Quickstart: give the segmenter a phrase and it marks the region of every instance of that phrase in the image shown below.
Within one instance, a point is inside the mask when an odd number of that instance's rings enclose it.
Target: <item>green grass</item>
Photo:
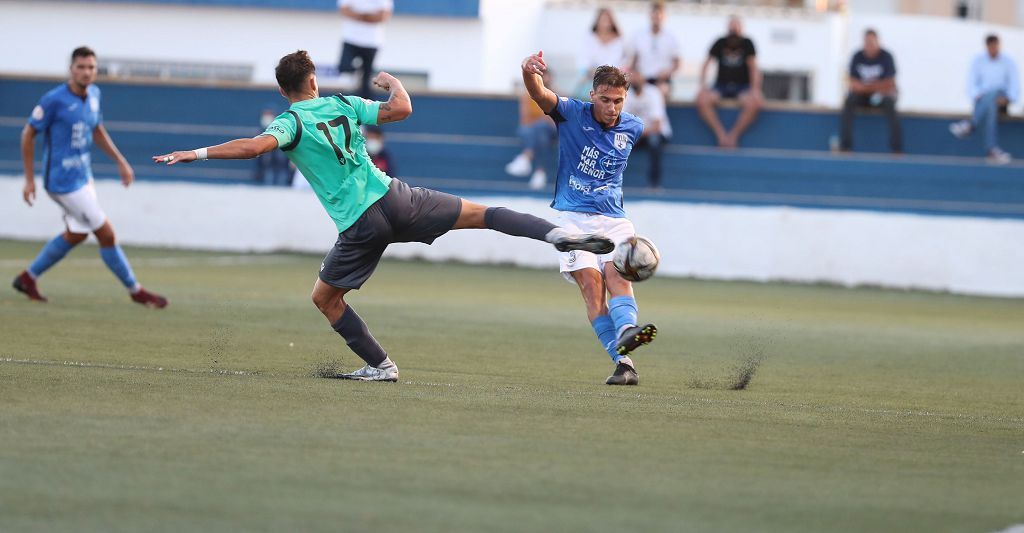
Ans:
[[[658,341],[635,355],[642,385],[629,389],[602,385],[612,366],[593,337],[576,290],[551,272],[507,268],[384,262],[369,284],[349,298],[402,369],[399,384],[356,383],[310,377],[317,365],[334,360],[351,369],[359,363],[308,300],[321,258],[297,255],[249,256],[138,249],[127,250],[144,284],[171,297],[171,308],[159,313],[134,306],[89,246],[78,250],[41,280],[50,304],[31,304],[10,290],[0,291],[0,531],[134,531],[602,531],[993,531],[1024,520],[1024,302],[908,292],[658,279],[637,286],[642,317],[659,324]],[[11,276],[34,256],[39,244],[2,242],[0,263]],[[745,360],[764,357],[747,391],[725,390]]]

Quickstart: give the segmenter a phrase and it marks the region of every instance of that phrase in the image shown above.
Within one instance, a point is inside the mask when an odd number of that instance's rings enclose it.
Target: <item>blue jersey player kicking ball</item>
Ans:
[[[590,103],[559,96],[544,86],[542,75],[547,69],[542,52],[526,58],[522,64],[524,84],[533,100],[557,123],[559,144],[559,159],[553,208],[559,211],[558,224],[572,231],[600,233],[618,244],[634,236],[635,229],[623,210],[622,178],[629,154],[643,132],[643,123],[635,116],[622,111],[629,82],[623,72],[612,66],[602,66],[595,70]],[[579,250],[560,253],[560,271],[567,280],[578,285],[584,299],[589,320],[601,343],[616,365],[614,372],[605,382],[610,385],[638,385],[638,375],[629,354],[639,347],[652,341],[658,331],[653,324],[638,325],[638,310],[630,282],[622,278],[612,265],[612,253],[601,255]]]
[[[34,149],[36,134],[43,134],[44,154],[43,185],[48,195],[60,206],[64,213],[65,231],[48,242],[27,269],[14,279],[13,287],[35,301],[48,301],[37,289],[37,280],[46,271],[58,262],[74,247],[88,238],[89,233],[94,233],[99,241],[101,259],[128,290],[133,301],[154,308],[166,308],[167,298],[144,290],[137,281],[124,253],[117,244],[113,228],[97,200],[91,169],[91,148],[94,141],[117,165],[122,182],[127,188],[134,180],[133,170],[114,144],[103,125],[100,107],[100,90],[93,83],[96,77],[97,63],[95,53],[87,47],[79,47],[72,52],[69,80],[46,93],[32,111],[21,137],[21,147],[25,178],[23,197],[30,207],[36,199],[36,186],[34,174]]]

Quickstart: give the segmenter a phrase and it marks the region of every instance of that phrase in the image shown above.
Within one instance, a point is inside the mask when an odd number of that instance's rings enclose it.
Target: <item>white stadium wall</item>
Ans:
[[[824,282],[847,286],[870,285],[998,296],[1024,297],[1024,221],[775,207],[754,207],[658,202],[633,202],[627,207],[639,233],[652,238],[664,256],[658,275],[732,280]],[[139,183],[126,190],[113,180],[97,182],[98,195],[122,242],[137,245],[218,250],[265,252],[283,250],[325,254],[336,238],[336,231],[311,192],[286,189],[168,183]],[[431,246],[419,244],[394,245],[387,253],[392,257],[508,264],[555,269],[557,263],[554,251],[538,243],[475,229],[448,234]],[[22,179],[0,177],[0,238],[44,240],[62,230],[59,208],[43,195],[32,209],[21,202]],[[555,214],[543,200],[518,197],[474,197],[475,202],[500,205],[550,218]]]
[[[25,50],[28,42],[32,52],[0,55],[0,73],[57,76],[66,72],[67,56],[74,47],[87,43],[108,57],[253,65],[256,83],[274,84],[273,69],[277,58],[298,48],[308,49],[318,63],[333,63],[337,59],[342,31],[340,16],[327,12],[90,2],[0,0],[0,45],[9,50]],[[694,96],[698,69],[713,39],[723,33],[727,17],[738,9],[759,49],[759,61],[764,69],[810,72],[813,104],[837,107],[843,95],[846,65],[866,26],[878,28],[884,45],[894,52],[898,66],[902,110],[964,113],[969,108],[964,89],[967,64],[981,50],[983,35],[995,31],[1003,37],[1005,49],[1024,65],[1024,33],[1022,29],[948,19],[868,13],[852,1],[850,14],[816,14],[772,9],[670,4],[668,27],[680,38],[685,70],[678,78],[676,97],[688,101]],[[431,90],[474,93],[508,93],[517,81],[519,60],[530,50],[543,48],[561,70],[571,69],[576,51],[592,20],[597,2],[580,0],[481,0],[480,19],[397,16],[387,25],[388,39],[377,60],[380,68],[429,73]],[[601,2],[616,9],[622,30],[629,35],[646,23],[647,3],[633,1]]]

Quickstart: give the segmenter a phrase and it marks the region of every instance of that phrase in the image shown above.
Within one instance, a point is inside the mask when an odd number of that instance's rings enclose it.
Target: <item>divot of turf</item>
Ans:
[[[334,379],[339,377],[342,372],[343,366],[342,362],[339,360],[326,360],[315,364],[310,371],[309,376],[315,378],[319,378]]]

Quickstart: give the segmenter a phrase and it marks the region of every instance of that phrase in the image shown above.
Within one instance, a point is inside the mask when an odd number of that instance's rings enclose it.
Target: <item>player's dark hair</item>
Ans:
[[[653,0],[651,3],[651,12],[658,11],[664,11],[665,7],[664,0]]]
[[[867,36],[871,36],[877,38],[878,36],[877,32],[874,28],[870,28],[866,30],[865,29],[864,35]]]
[[[597,33],[598,29],[598,25],[602,15],[607,14],[611,22],[611,29],[613,33],[616,37],[621,36],[618,28],[613,14],[611,10],[607,8],[600,8],[597,12],[594,23],[592,27],[592,33]]]
[[[628,90],[630,86],[629,78],[617,67],[606,65],[602,65],[596,69],[593,81],[593,89],[595,90],[602,85],[614,88],[623,88]]]
[[[293,94],[301,92],[310,74],[315,73],[315,66],[308,54],[305,50],[299,50],[281,58],[275,70],[275,76],[280,87],[286,94]]]
[[[90,48],[86,46],[82,46],[73,50],[71,57],[71,63],[73,64],[77,58],[92,57],[96,57],[96,53]]]
[[[988,45],[999,42],[999,38],[997,35],[993,34],[989,34],[986,38],[985,42],[987,46]]]

